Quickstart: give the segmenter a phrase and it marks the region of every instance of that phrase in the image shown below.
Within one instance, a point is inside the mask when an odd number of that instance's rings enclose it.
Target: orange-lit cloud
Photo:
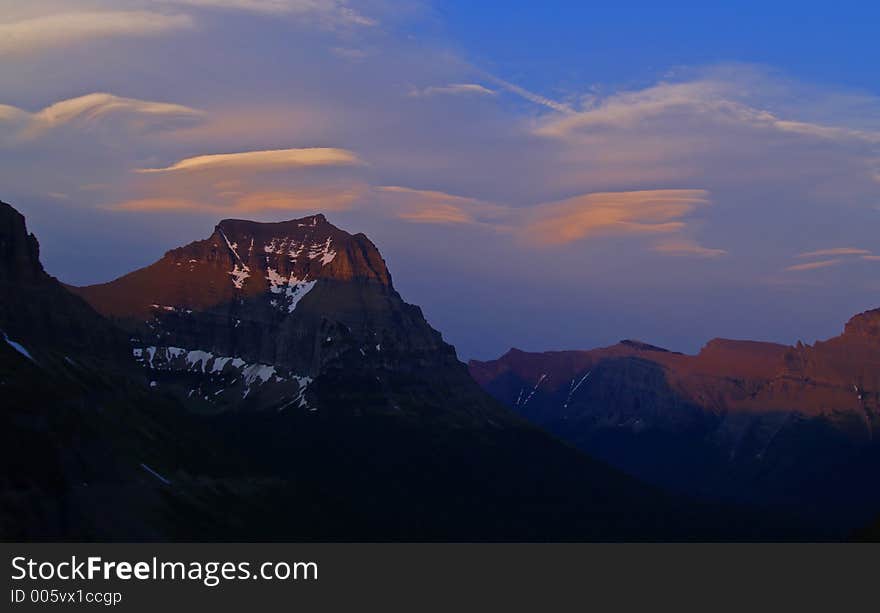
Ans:
[[[422,190],[398,186],[379,186],[374,189],[380,211],[403,220],[420,223],[460,224],[486,223],[491,220],[499,220],[509,215],[509,208],[504,206],[482,201],[477,199],[454,195],[434,190]]]
[[[841,259],[833,259],[829,260],[824,260],[789,266],[784,270],[793,272],[815,270],[825,268],[841,264],[845,261]]]
[[[123,211],[208,211],[215,210],[217,207],[213,205],[195,200],[182,198],[164,197],[153,197],[147,198],[133,199],[117,203],[106,208]]]
[[[220,169],[225,170],[233,169],[251,171],[302,167],[359,165],[363,163],[354,152],[335,148],[295,148],[291,149],[265,150],[220,154],[201,155],[183,159],[167,167],[138,169],[139,173],[185,172]]]
[[[411,211],[406,211],[398,213],[398,218],[408,221],[419,223],[433,223],[448,224],[471,223],[475,222],[469,215],[457,207],[446,205],[437,205],[432,207],[426,207]]]
[[[335,211],[348,209],[364,196],[365,188],[358,186],[341,186],[336,188],[308,189],[261,192],[250,192],[243,194],[236,192],[222,192],[204,199],[194,199],[156,196],[129,200],[116,203],[105,208],[119,211],[160,212],[209,212],[221,214],[262,212],[271,210],[280,211]]]
[[[0,23],[0,55],[22,54],[27,52],[91,41],[99,38],[156,36],[167,32],[193,27],[193,19],[187,15],[177,15],[146,11],[93,11],[87,12],[59,13]]]
[[[479,225],[514,236],[540,246],[558,246],[598,235],[625,235],[664,234],[672,236],[656,245],[653,250],[669,255],[700,257],[717,257],[726,251],[704,247],[691,240],[675,235],[686,228],[688,215],[709,202],[709,194],[704,190],[652,190],[585,194],[562,201],[519,207],[493,203],[433,190],[421,190],[397,186],[375,187],[380,212],[406,221],[423,223]]]
[[[542,204],[528,210],[528,219],[521,231],[527,240],[546,245],[561,245],[597,235],[624,234],[655,234],[672,233],[682,230],[685,226],[684,218],[697,208],[709,203],[708,193],[704,190],[646,190],[642,191],[594,193],[578,196],[561,201]]]

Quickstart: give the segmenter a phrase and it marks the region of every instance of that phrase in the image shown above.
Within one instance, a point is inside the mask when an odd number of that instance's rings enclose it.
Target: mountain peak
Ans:
[[[109,316],[144,320],[152,317],[157,305],[187,311],[200,311],[247,300],[262,300],[275,312],[290,315],[317,284],[354,281],[378,284],[390,290],[391,279],[384,261],[373,243],[362,234],[353,235],[331,224],[322,213],[279,222],[262,222],[240,219],[222,219],[209,237],[169,251],[155,264],[109,283],[77,289],[101,313]]]
[[[843,336],[851,338],[856,337],[876,341],[880,341],[880,308],[866,311],[852,317],[845,326]]]
[[[34,281],[41,280],[45,275],[39,259],[39,245],[35,236],[28,233],[24,216],[10,205],[0,201],[0,280],[19,281]]]
[[[657,346],[635,339],[624,339],[619,341],[619,345],[629,347],[641,351],[649,351],[669,353],[667,349]]]
[[[319,213],[310,216],[278,222],[260,222],[251,220],[231,218],[221,220],[216,227],[225,232],[233,233],[241,231],[274,232],[278,233],[287,232],[300,232],[304,229],[314,228],[325,225],[335,230],[339,229],[329,223],[324,214]]]

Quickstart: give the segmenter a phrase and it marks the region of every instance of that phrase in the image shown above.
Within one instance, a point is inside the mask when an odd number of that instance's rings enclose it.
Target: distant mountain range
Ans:
[[[79,288],[64,285],[42,270],[37,241],[13,207],[0,203],[0,456],[0,536],[5,540],[263,540],[426,541],[792,540],[844,538],[880,510],[874,488],[877,393],[876,313],[853,319],[842,338],[809,348],[715,341],[694,358],[630,341],[601,351],[528,354],[514,351],[497,362],[464,365],[417,308],[403,301],[376,246],[363,234],[349,234],[317,215],[280,223],[223,220],[207,238],[170,251],[156,263],[105,284]],[[831,491],[844,496],[829,509],[814,501]]]
[[[696,355],[684,355],[635,341],[624,341],[614,346],[595,350],[529,353],[513,349],[495,361],[469,363],[470,373],[488,392],[522,416],[590,454],[654,485],[701,498],[788,508],[797,515],[844,531],[865,521],[880,504],[877,476],[880,472],[880,309],[853,316],[840,336],[812,345],[787,346],[770,343],[714,339]]]
[[[104,285],[68,288],[42,271],[36,238],[28,234],[23,217],[10,206],[0,203],[0,386],[3,392],[0,498],[0,534],[4,539],[145,540],[673,540],[803,538],[810,528],[764,512],[694,502],[645,485],[539,430],[491,398],[472,379],[454,351],[424,319],[419,309],[402,301],[376,247],[364,236],[347,234],[318,215],[273,225],[226,219],[205,239],[171,251],[156,263]]]

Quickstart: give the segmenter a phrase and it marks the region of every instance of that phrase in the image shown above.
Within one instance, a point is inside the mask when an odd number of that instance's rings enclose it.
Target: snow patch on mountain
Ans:
[[[5,342],[16,351],[20,354],[28,359],[32,362],[36,363],[36,361],[30,353],[24,346],[17,342],[9,338],[5,332],[2,332]]]
[[[274,294],[281,294],[287,300],[281,301],[272,299],[271,304],[278,308],[287,310],[287,312],[292,313],[301,299],[315,286],[316,280],[308,281],[304,279],[299,279],[293,274],[286,278],[270,266],[267,270],[267,277],[270,292]]]
[[[161,372],[181,372],[199,375],[204,375],[196,388],[190,390],[188,397],[196,396],[211,401],[216,397],[221,396],[240,381],[245,385],[241,397],[246,399],[255,388],[271,383],[292,385],[293,394],[287,394],[288,404],[297,403],[301,407],[309,406],[304,395],[313,378],[292,374],[282,374],[272,365],[257,363],[249,363],[239,357],[225,356],[216,356],[211,352],[196,349],[192,350],[170,346],[133,347],[132,352],[135,359],[149,370]]]

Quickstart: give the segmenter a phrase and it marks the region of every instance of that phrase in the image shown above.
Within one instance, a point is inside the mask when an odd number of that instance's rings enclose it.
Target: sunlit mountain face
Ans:
[[[880,306],[880,79],[872,61],[880,8],[862,3],[827,11],[801,6],[795,22],[787,8],[749,2],[730,7],[640,1],[619,6],[414,0],[35,0],[0,0],[0,186],[2,190],[0,340],[10,448],[40,454],[41,473],[3,483],[9,533],[77,538],[213,538],[264,525],[267,538],[558,539],[840,538],[867,533],[880,504],[869,482],[875,468],[878,376],[875,310]],[[101,516],[98,492],[127,501]],[[693,532],[667,519],[670,512],[691,516]],[[215,510],[230,504],[243,513],[234,523]],[[301,520],[281,528],[277,517],[289,512]],[[260,510],[275,505],[278,515],[264,521]],[[322,465],[311,477],[299,466]]]

